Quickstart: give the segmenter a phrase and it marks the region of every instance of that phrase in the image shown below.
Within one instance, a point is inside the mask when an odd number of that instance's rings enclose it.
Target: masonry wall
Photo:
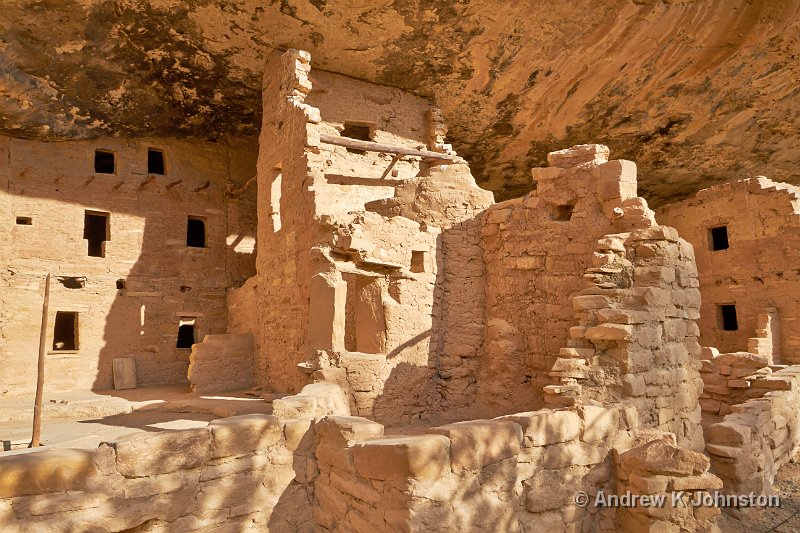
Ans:
[[[721,487],[720,479],[708,473],[709,460],[701,454],[677,447],[672,436],[639,429],[635,408],[589,406],[518,413],[491,420],[474,420],[424,429],[419,435],[387,436],[381,424],[348,414],[341,389],[325,383],[305,386],[301,394],[276,401],[280,416],[254,414],[214,420],[209,427],[124,436],[91,450],[30,451],[0,458],[0,527],[5,532],[38,530],[169,531],[393,531],[470,530],[521,531],[543,527],[553,531],[637,531],[668,527],[696,531],[714,531],[715,507],[669,507],[656,513],[644,508],[627,509],[624,515],[594,502],[627,489],[636,494],[661,495],[670,501],[679,490],[687,494]],[[575,491],[586,491],[587,506],[575,505]]]
[[[542,387],[553,382],[549,374],[574,323],[571,299],[587,285],[583,275],[592,264],[597,240],[605,234],[629,230],[647,205],[636,196],[636,166],[630,161],[608,161],[608,149],[599,145],[582,145],[551,154],[550,167],[531,169],[538,188],[526,197],[493,205],[482,218],[481,245],[486,266],[485,287],[486,326],[479,395],[482,400],[499,411],[522,407],[537,408],[543,405]],[[626,216],[616,216],[612,211],[616,207]]]
[[[49,143],[3,138],[0,170],[4,188],[1,192],[4,268],[0,276],[0,360],[5,372],[0,379],[0,394],[28,394],[35,389],[39,330],[46,272],[53,273],[49,308],[45,381],[49,391],[112,389],[112,360],[117,357],[135,357],[139,385],[186,382],[189,350],[175,348],[180,319],[195,320],[197,342],[207,333],[224,333],[226,325],[225,289],[242,283],[253,270],[254,256],[245,243],[254,241],[252,188],[233,201],[225,195],[229,187],[242,185],[253,174],[255,153],[252,142],[244,139],[225,144],[156,139],[125,140],[119,139]],[[83,218],[87,210],[108,213],[108,241],[104,243],[105,257],[89,257]],[[58,311],[78,312],[77,350],[53,350],[54,319]],[[206,224],[205,248],[187,247],[187,216],[201,217]],[[116,160],[114,175],[94,172],[94,149],[112,150]],[[147,151],[150,146],[164,151],[166,175],[147,174]],[[68,288],[58,281],[60,277],[85,278],[83,288]],[[30,217],[31,225],[16,224],[16,217]]]
[[[683,238],[694,244],[702,297],[700,328],[702,345],[716,347],[722,352],[728,353],[748,350],[748,339],[757,336],[758,316],[773,308],[777,311],[776,329],[781,340],[775,344],[774,362],[794,363],[800,361],[800,276],[796,266],[800,258],[800,191],[794,186],[774,182],[762,176],[716,186],[700,191],[693,198],[660,208],[657,215],[660,222],[675,227]],[[719,306],[724,304],[736,305],[737,330],[724,330]],[[710,228],[727,226],[728,248],[712,251]]]
[[[708,473],[709,460],[699,453],[676,447],[666,436],[638,432],[635,409],[585,407],[520,413],[491,420],[474,420],[426,429],[425,433],[411,436],[385,435],[382,425],[357,417],[328,417],[316,425],[318,474],[315,481],[313,517],[317,531],[529,531],[643,531],[663,530],[714,531],[717,508],[674,509],[656,514],[641,508],[633,508],[624,515],[594,504],[600,491],[609,496],[626,487],[636,494],[662,494],[671,502],[674,491],[685,490],[688,498],[695,492],[722,487],[719,479]],[[584,508],[575,504],[576,491],[584,491],[590,504]]]
[[[320,136],[347,137],[354,124],[369,131],[370,140],[401,147],[431,149],[455,157],[443,143],[443,122],[427,101],[396,89],[369,84],[324,72],[310,74],[310,57],[304,52],[292,51],[269,58],[264,83],[264,119],[259,152],[259,212],[272,214],[259,217],[258,295],[260,328],[257,373],[259,382],[275,390],[295,392],[310,380],[310,371],[340,368],[356,413],[399,424],[414,421],[438,409],[442,395],[437,386],[444,302],[462,301],[467,313],[449,312],[446,319],[454,326],[482,321],[474,301],[443,288],[443,277],[451,266],[443,250],[443,234],[473,216],[491,202],[491,194],[479,189],[463,160],[445,167],[417,157],[393,158],[390,154],[349,149],[319,140]],[[464,253],[473,253],[477,232],[473,229],[449,238],[452,261],[464,261]],[[481,339],[475,338],[470,358],[477,352]],[[466,404],[464,384],[457,402]],[[448,364],[462,363],[460,354]],[[482,265],[471,276],[481,276]]]
[[[762,374],[752,379],[752,396],[742,403],[731,406],[731,412],[720,422],[712,424],[706,429],[706,449],[711,459],[713,471],[723,480],[725,492],[729,494],[771,494],[775,476],[779,468],[791,460],[800,448],[800,418],[797,407],[800,402],[800,367],[792,366],[767,375]]]
[[[641,427],[654,428],[674,434],[679,445],[696,450],[703,450],[703,433],[700,425],[701,409],[698,400],[702,390],[700,351],[696,321],[699,313],[699,293],[691,245],[681,239],[672,227],[650,226],[619,234],[610,234],[599,240],[593,267],[588,269],[586,276],[591,282],[590,287],[578,293],[572,300],[578,324],[568,331],[571,338],[561,350],[549,376],[559,378],[559,384],[545,387],[546,401],[553,403],[593,400],[606,405],[619,404],[636,407]]]
[[[46,530],[73,531],[244,531],[313,532],[310,508],[312,494],[303,452],[296,452],[306,434],[291,422],[281,423],[275,417],[264,415],[246,415],[213,421],[205,428],[125,436],[91,450],[58,450],[35,452],[0,458],[0,529],[9,533]]]

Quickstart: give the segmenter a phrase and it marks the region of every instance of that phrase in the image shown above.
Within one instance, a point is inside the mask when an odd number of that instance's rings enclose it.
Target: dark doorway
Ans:
[[[195,326],[192,324],[183,324],[179,326],[176,348],[191,348],[195,341]]]
[[[148,149],[148,173],[161,175],[165,175],[164,156],[162,151],[154,149]]]
[[[729,242],[727,226],[720,226],[709,229],[709,239],[712,251],[717,251],[724,250],[729,248]]]
[[[205,247],[205,223],[203,219],[198,217],[193,217],[189,216],[187,224],[187,246],[192,247],[197,247],[201,248]]]
[[[104,241],[109,240],[108,213],[102,213],[87,211],[85,213],[83,238],[87,240],[88,244],[88,256],[97,257],[105,257]]]
[[[719,306],[719,316],[721,329],[725,331],[737,331],[738,329],[736,306],[732,304]]]
[[[98,150],[95,151],[94,167],[95,173],[111,174],[115,174],[115,156],[113,152],[106,150]]]
[[[78,312],[67,312],[60,311],[56,312],[53,337],[53,351],[72,351],[77,350],[78,342]]]

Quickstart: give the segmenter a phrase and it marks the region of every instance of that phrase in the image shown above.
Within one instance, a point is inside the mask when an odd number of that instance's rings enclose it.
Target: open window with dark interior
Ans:
[[[570,221],[575,207],[574,204],[566,204],[562,205],[548,204],[551,220],[558,221]]]
[[[194,321],[181,320],[181,324],[179,326],[176,347],[183,349],[191,348],[195,341],[195,326]]]
[[[736,307],[734,304],[724,304],[718,306],[718,320],[720,329],[726,331],[738,331],[738,325]]]
[[[110,239],[109,224],[109,214],[105,213],[90,211],[85,211],[83,239],[87,240],[88,256],[97,257],[105,257],[105,248],[104,243]]]
[[[32,217],[26,217],[18,216],[20,217],[16,217],[16,224],[19,225],[32,225]]]
[[[187,246],[192,247],[205,248],[205,220],[200,217],[189,216],[187,222]]]
[[[421,250],[413,250],[411,260],[410,267],[410,271],[416,273],[420,273],[425,272],[425,258],[426,252]]]
[[[72,312],[58,311],[56,313],[53,334],[53,345],[52,349],[55,351],[74,351],[78,349],[78,312]]]
[[[148,173],[153,174],[164,175],[165,173],[164,156],[163,151],[151,148],[148,151],[148,156],[147,160],[148,166]]]
[[[108,150],[97,149],[95,152],[94,165],[94,169],[95,173],[110,174],[115,174],[115,156],[112,151]]]
[[[368,124],[355,122],[345,122],[342,130],[340,133],[341,136],[356,140],[367,141],[373,141],[374,127]],[[367,152],[366,151],[353,148],[347,148],[348,153],[363,154]]]
[[[708,232],[710,248],[713,251],[717,251],[724,250],[729,248],[729,242],[727,226],[719,226],[717,227],[709,228]]]

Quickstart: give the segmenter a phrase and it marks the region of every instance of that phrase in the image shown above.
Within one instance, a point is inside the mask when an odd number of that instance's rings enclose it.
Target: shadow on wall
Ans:
[[[306,450],[313,450],[313,432],[309,422],[290,433],[291,444],[285,439],[282,424],[272,416],[256,415],[218,420],[203,428],[125,436],[91,450],[51,450],[7,457],[2,460],[0,490],[0,529],[7,531],[50,529],[62,531],[102,530],[111,532],[140,533],[159,531],[264,531],[313,532],[312,513],[314,468],[307,460]]]
[[[435,253],[438,265],[433,285],[433,305],[430,313],[431,321],[429,329],[407,340],[391,350],[386,356],[388,362],[428,340],[425,357],[415,362],[401,362],[393,367],[385,381],[381,394],[375,399],[374,410],[376,420],[387,423],[414,423],[470,406],[475,402],[478,387],[480,358],[483,336],[483,259],[477,244],[481,215],[442,229],[436,240]],[[400,410],[401,416],[394,415]]]
[[[112,366],[114,358],[135,358],[138,386],[188,382],[186,377],[191,342],[200,342],[205,334],[226,332],[226,288],[240,284],[249,274],[246,257],[255,255],[243,250],[247,202],[255,209],[255,187],[242,193],[253,200],[242,199],[233,206],[225,195],[226,185],[244,183],[244,161],[253,159],[254,146],[242,140],[242,149],[222,148],[200,159],[209,164],[207,180],[196,172],[196,163],[181,162],[179,171],[162,175],[135,172],[145,142],[111,140],[123,171],[107,174],[80,170],[103,142],[58,143],[63,156],[78,161],[65,173],[26,175],[26,161],[14,162],[16,145],[24,158],[37,152],[22,141],[11,140],[10,193],[12,211],[38,208],[28,239],[65,239],[50,246],[38,256],[30,257],[17,250],[31,246],[23,237],[11,246],[12,258],[28,269],[31,264],[42,271],[24,274],[37,282],[49,269],[54,275],[83,276],[86,286],[70,291],[70,304],[51,292],[45,391],[92,389],[114,395]],[[67,354],[56,351],[60,339],[54,339],[54,318],[59,311],[73,311],[73,304],[81,308],[73,327],[75,350]],[[84,212],[105,212],[105,234],[97,243],[75,223],[84,219]],[[198,147],[165,139],[168,161],[177,167],[181,158],[189,158]],[[31,346],[30,368],[23,369],[35,384],[36,349],[39,328],[28,328],[24,344]],[[41,306],[40,294],[37,317],[28,321],[38,326]],[[179,340],[188,341],[188,348],[178,348]],[[72,255],[71,250],[83,250],[81,255]],[[221,161],[239,157],[240,162]],[[254,239],[254,225],[248,239]],[[233,164],[238,175],[230,174]]]

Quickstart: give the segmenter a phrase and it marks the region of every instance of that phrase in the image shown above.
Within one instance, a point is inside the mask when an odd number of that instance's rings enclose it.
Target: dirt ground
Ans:
[[[775,492],[780,498],[780,507],[757,511],[751,515],[737,518],[728,513],[723,513],[718,519],[718,524],[722,533],[765,533],[769,532],[782,533],[793,533],[800,532],[800,463],[789,463],[779,470],[774,486]],[[800,461],[800,456],[795,458]]]
[[[42,436],[43,449],[64,448],[94,448],[102,442],[112,440],[126,434],[173,429],[185,429],[204,426],[214,419],[250,413],[271,413],[271,404],[244,391],[220,394],[195,394],[180,386],[163,386],[120,391],[63,395],[54,394],[45,396]],[[3,398],[0,407],[0,441],[10,441],[12,451],[7,453],[16,453],[26,448],[31,436],[32,398]]]

